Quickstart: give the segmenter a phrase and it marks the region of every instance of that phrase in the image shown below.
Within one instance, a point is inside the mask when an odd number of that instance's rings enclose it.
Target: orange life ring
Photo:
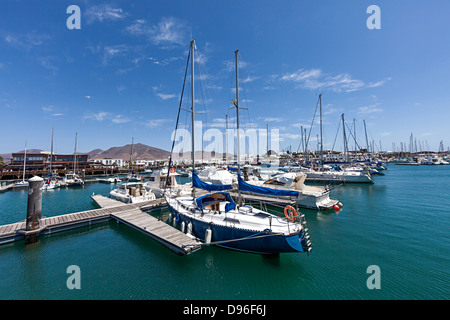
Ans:
[[[176,169],[175,171],[175,168],[171,167],[173,168],[170,168],[170,173],[175,173]]]
[[[288,221],[296,222],[295,221],[297,220],[298,214],[294,208],[292,206],[288,205],[284,207],[284,213]]]

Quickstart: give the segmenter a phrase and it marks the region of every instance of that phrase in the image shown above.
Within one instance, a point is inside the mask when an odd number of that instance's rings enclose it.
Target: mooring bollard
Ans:
[[[39,234],[41,227],[41,221],[42,199],[42,188],[44,180],[37,176],[36,176],[28,180],[29,184],[28,193],[27,216],[26,223],[25,244],[33,243],[39,241]]]

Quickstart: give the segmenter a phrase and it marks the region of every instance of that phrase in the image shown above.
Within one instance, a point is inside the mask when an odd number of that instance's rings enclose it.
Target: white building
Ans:
[[[104,165],[109,166],[113,166],[113,165],[118,167],[122,167],[126,165],[126,163],[122,160],[124,159],[95,159],[96,164],[97,163],[101,163]]]

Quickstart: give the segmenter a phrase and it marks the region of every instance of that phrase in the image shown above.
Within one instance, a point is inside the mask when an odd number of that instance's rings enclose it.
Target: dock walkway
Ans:
[[[112,219],[129,226],[146,234],[179,255],[185,255],[193,252],[201,248],[201,243],[191,238],[182,232],[166,223],[155,218],[149,214],[142,211],[142,209],[153,209],[161,207],[166,204],[159,199],[132,204],[125,204],[121,202],[98,195],[94,195],[90,197],[102,208],[97,209],[45,218],[41,219],[41,228],[40,235],[45,235],[72,229],[109,221]],[[26,228],[25,221],[0,226],[0,245],[24,239],[26,233],[25,228]]]

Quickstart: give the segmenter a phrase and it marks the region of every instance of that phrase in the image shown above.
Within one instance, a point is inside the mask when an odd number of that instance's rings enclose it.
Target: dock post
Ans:
[[[27,218],[26,223],[25,244],[35,243],[35,242],[39,241],[39,232],[41,228],[41,221],[42,199],[42,192],[41,188],[44,182],[42,178],[37,176],[35,176],[28,180],[29,184],[28,191]]]

